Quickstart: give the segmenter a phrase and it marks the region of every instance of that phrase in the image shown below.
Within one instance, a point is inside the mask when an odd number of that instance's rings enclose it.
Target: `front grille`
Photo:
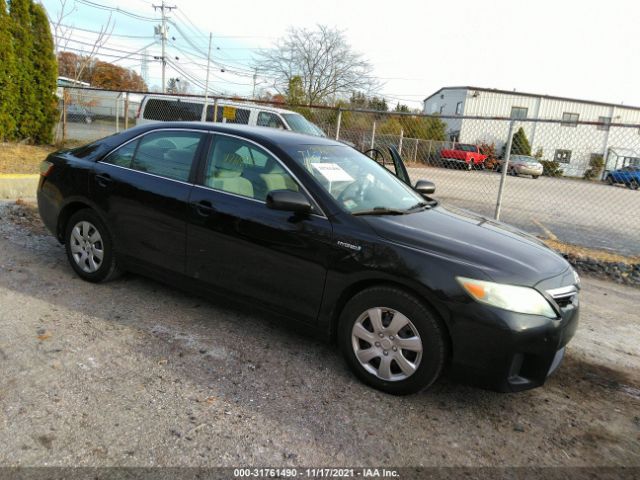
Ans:
[[[578,289],[572,285],[571,286],[558,288],[559,289],[548,290],[547,292],[555,301],[561,309],[563,309],[573,304],[576,299],[578,293]]]

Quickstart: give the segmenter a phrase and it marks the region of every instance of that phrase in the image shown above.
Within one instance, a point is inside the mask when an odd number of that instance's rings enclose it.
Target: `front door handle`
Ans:
[[[106,187],[110,185],[113,181],[109,174],[99,174],[95,176],[95,177],[97,184],[102,187]]]
[[[209,216],[213,214],[215,210],[213,206],[210,201],[204,200],[194,204],[194,207],[197,213],[201,216],[205,217]]]

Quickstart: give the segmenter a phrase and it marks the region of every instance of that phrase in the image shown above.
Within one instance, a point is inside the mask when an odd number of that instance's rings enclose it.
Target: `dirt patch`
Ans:
[[[46,157],[50,153],[58,149],[53,146],[37,146],[20,144],[6,143],[0,145],[0,174],[34,174],[39,172],[39,165]]]
[[[636,256],[625,256],[614,253],[568,244],[552,239],[544,239],[543,241],[550,247],[564,255],[571,255],[577,257],[588,258],[602,262],[615,263],[635,264],[640,263],[640,257]]]
[[[4,218],[25,229],[32,234],[37,235],[45,235],[48,233],[40,218],[36,202],[19,199],[12,203],[8,204],[4,209],[0,210],[0,221]]]

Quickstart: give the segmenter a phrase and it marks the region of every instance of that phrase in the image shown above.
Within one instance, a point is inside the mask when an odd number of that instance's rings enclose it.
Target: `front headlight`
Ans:
[[[575,269],[572,269],[572,271],[574,278],[574,282],[577,288],[580,289],[581,287],[581,281],[579,275]]]
[[[471,297],[477,301],[483,303],[507,310],[520,313],[537,315],[541,315],[551,318],[557,318],[557,314],[542,294],[533,288],[502,284],[460,277],[455,277],[460,284]]]

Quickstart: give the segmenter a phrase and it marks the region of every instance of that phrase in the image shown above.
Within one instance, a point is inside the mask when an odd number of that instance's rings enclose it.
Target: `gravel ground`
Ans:
[[[247,307],[209,302],[133,274],[102,286],[79,281],[67,264],[63,250],[22,207],[1,206],[0,211],[0,466],[228,466],[251,465],[294,466],[441,466],[640,466],[640,335],[638,310],[640,290],[585,277],[581,324],[563,365],[543,388],[516,394],[500,394],[467,387],[442,378],[429,392],[400,398],[374,391],[355,380],[334,347],[286,330],[273,318]]]

